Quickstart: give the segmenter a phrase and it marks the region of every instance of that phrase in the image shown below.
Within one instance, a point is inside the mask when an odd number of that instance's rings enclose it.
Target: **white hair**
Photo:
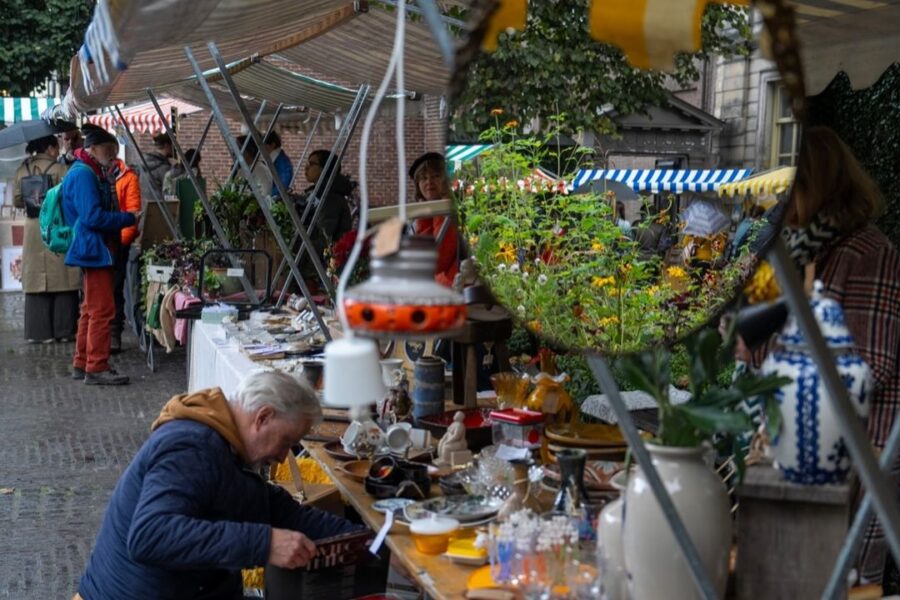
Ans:
[[[279,417],[292,419],[302,416],[317,422],[322,419],[322,410],[318,399],[314,391],[307,383],[285,373],[275,371],[256,372],[244,378],[229,401],[233,405],[247,412],[254,412],[265,406],[271,407]]]

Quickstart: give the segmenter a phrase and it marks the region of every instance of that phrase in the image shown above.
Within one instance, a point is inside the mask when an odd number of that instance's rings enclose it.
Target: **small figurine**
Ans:
[[[447,431],[438,443],[438,461],[444,464],[452,464],[452,458],[454,453],[468,450],[466,438],[466,429],[464,423],[465,416],[463,412],[457,411],[453,418],[453,423],[448,427]]]
[[[467,287],[474,285],[478,282],[477,272],[477,268],[471,257],[463,260],[460,264],[459,270],[453,281],[453,289],[460,293]]]
[[[385,397],[380,404],[379,413],[379,417],[382,423],[387,426],[406,421],[411,416],[412,410],[412,401],[408,392],[408,383],[406,371],[401,368],[394,373],[394,384],[389,389]]]

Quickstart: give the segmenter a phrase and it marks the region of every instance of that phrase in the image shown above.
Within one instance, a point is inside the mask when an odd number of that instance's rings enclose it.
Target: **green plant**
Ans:
[[[263,215],[258,203],[241,180],[231,179],[220,185],[209,197],[210,206],[221,225],[230,244],[237,248],[251,246],[253,238],[264,229]],[[201,222],[206,217],[206,213],[201,203],[196,203],[194,217],[196,222]]]
[[[635,387],[653,396],[658,403],[659,427],[656,440],[661,445],[679,447],[695,447],[707,441],[713,442],[721,455],[733,455],[739,471],[743,469],[747,437],[754,429],[749,415],[742,408],[743,404],[753,398],[762,402],[769,436],[773,439],[781,429],[782,417],[774,392],[791,380],[774,375],[759,376],[749,372],[740,373],[728,384],[723,383],[723,372],[728,370],[733,363],[734,341],[733,331],[728,333],[725,342],[716,330],[706,327],[685,340],[684,345],[688,361],[688,376],[691,399],[683,404],[675,405],[670,401],[668,392],[671,379],[671,355],[666,350],[656,350],[621,358],[616,362],[623,374]]]

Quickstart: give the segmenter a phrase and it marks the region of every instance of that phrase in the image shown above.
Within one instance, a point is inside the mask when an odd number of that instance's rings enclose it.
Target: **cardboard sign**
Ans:
[[[382,257],[391,255],[399,251],[404,225],[403,221],[396,217],[390,219],[379,226],[378,231],[375,236],[371,251],[372,257]]]

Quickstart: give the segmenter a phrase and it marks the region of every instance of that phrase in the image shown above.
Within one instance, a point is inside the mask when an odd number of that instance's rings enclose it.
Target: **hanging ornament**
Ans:
[[[434,279],[437,257],[437,251],[432,238],[421,236],[404,236],[400,241],[399,250],[394,253],[372,258],[370,265],[371,275],[368,280],[347,290],[343,302],[349,326],[358,333],[371,336],[410,337],[419,338],[445,334],[462,326],[466,317],[465,301],[462,295],[437,283]]]

